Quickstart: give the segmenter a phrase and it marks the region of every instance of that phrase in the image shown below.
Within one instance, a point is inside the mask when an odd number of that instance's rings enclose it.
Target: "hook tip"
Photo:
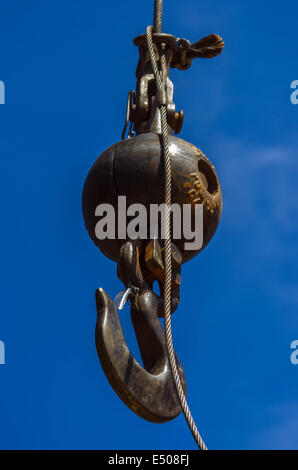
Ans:
[[[104,289],[100,287],[100,288],[97,289],[95,293],[96,304],[98,313],[100,313],[103,311],[105,303],[104,297],[105,293]]]

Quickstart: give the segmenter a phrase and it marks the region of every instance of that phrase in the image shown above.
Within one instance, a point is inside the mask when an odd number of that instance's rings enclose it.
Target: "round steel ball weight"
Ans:
[[[126,196],[127,207],[134,203],[142,204],[146,207],[148,215],[150,204],[164,204],[164,165],[161,150],[161,136],[151,133],[143,133],[115,144],[105,151],[96,161],[92,167],[86,179],[83,191],[82,202],[83,214],[86,227],[91,238],[100,249],[104,255],[113,260],[118,261],[120,245],[126,241],[117,237],[118,231],[117,223],[118,215],[118,196]],[[169,142],[172,170],[172,204],[179,204],[182,211],[182,205],[190,203],[192,212],[196,204],[203,204],[203,246],[198,250],[185,250],[185,243],[190,241],[183,238],[183,229],[181,240],[173,240],[181,252],[183,263],[195,257],[209,242],[217,229],[222,211],[222,195],[219,181],[214,167],[202,152],[191,144],[170,134]],[[109,204],[114,207],[116,216],[116,239],[99,240],[95,234],[95,226],[99,219],[95,214],[96,209],[99,204]]]

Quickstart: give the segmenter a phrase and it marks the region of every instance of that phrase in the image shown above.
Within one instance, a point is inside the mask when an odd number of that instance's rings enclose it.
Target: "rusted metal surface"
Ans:
[[[96,329],[96,344],[100,360],[104,371],[116,393],[129,408],[141,417],[153,422],[160,423],[172,420],[181,412],[167,357],[164,332],[157,315],[159,298],[150,290],[142,290],[137,298],[137,304],[133,307],[131,316],[143,361],[144,367],[140,365],[130,352],[124,337],[118,313],[113,302],[103,289],[98,289],[96,296],[98,319]],[[185,382],[183,370],[178,359],[177,360],[181,376]]]
[[[150,204],[162,204],[164,199],[163,172],[163,164],[160,137],[156,134],[146,133],[119,142],[103,153],[94,164],[86,180],[83,193],[83,211],[86,227],[95,244],[100,248],[104,255],[117,262],[119,258],[119,249],[125,240],[98,240],[95,235],[95,226],[98,219],[95,215],[95,209],[99,203],[109,203],[115,207],[116,215],[116,234],[118,233],[117,222],[117,196],[122,195],[127,197],[127,206],[135,203],[144,204],[149,214]],[[222,195],[219,181],[214,167],[203,153],[193,145],[175,136],[169,136],[171,157],[172,157],[172,202],[180,204],[203,204],[204,209],[204,243],[202,249],[195,251],[188,251],[184,250],[185,239],[174,240],[181,253],[183,263],[193,258],[208,245],[218,226],[222,211]]]
[[[131,305],[131,317],[143,362],[143,366],[131,355],[124,336],[116,305],[102,288],[96,291],[97,318],[96,333],[96,345],[100,361],[106,375],[117,394],[129,408],[143,418],[156,423],[166,422],[176,417],[181,411],[170,369],[163,329],[158,317],[164,317],[164,301],[163,296],[165,276],[164,259],[164,240],[160,238],[137,240],[118,237],[118,196],[126,196],[126,205],[142,204],[150,215],[150,205],[164,203],[164,164],[162,156],[161,126],[158,95],[147,48],[145,35],[136,37],[134,42],[139,47],[140,57],[136,73],[137,79],[136,92],[129,92],[123,139],[129,125],[128,138],[113,145],[98,158],[92,167],[85,182],[82,199],[82,208],[86,227],[91,238],[104,255],[116,262],[118,276],[128,290],[122,299],[129,298]],[[196,256],[208,245],[218,226],[222,211],[222,195],[219,181],[214,166],[200,150],[191,144],[171,134],[180,132],[183,124],[184,112],[176,110],[173,98],[173,83],[165,76],[167,94],[161,98],[166,101],[172,172],[172,204],[190,204],[193,216],[197,204],[203,204],[203,246],[196,250],[186,250],[184,238],[172,240],[172,288],[171,313],[177,309],[180,299],[181,265]],[[161,48],[165,51],[168,68],[175,67],[185,71],[196,57],[211,58],[222,52],[223,41],[218,35],[211,35],[191,45],[189,41],[158,32],[153,34],[155,53],[159,61]],[[99,204],[110,204],[115,208],[116,239],[99,240],[95,234],[95,227],[98,220],[94,212]],[[184,390],[186,386],[183,369],[177,357],[178,367]],[[153,285],[156,280],[159,285],[160,295],[154,293]],[[150,227],[150,218],[146,224]]]
[[[161,128],[159,123],[158,97],[156,92],[155,83],[147,47],[146,35],[141,35],[134,38],[134,43],[139,49],[140,58],[138,64],[136,74],[137,80],[136,95],[136,99],[135,103],[131,105],[129,119],[133,125],[136,134],[147,132],[153,132],[161,134]],[[157,32],[153,34],[154,45],[156,58],[160,60],[160,52],[162,47],[165,54],[168,68],[177,68],[181,70],[185,70],[189,68],[193,60],[197,58],[212,58],[222,53],[224,45],[222,38],[215,34],[211,34],[192,44],[186,39],[181,39],[169,34]],[[183,126],[184,114],[182,110],[177,113],[173,98],[173,84],[167,76],[167,116],[169,127],[169,132],[179,134]]]
[[[96,300],[98,315],[96,329],[96,344],[99,357],[103,368],[113,388],[126,405],[141,417],[150,421],[158,423],[163,423],[175,418],[181,411],[180,405],[176,395],[167,355],[164,332],[158,316],[162,309],[162,298],[152,292],[152,276],[147,277],[144,268],[143,257],[139,256],[137,242],[126,242],[121,251],[118,273],[124,284],[129,284],[128,278],[133,280],[135,286],[139,288],[138,294],[131,296],[131,317],[143,362],[144,367],[132,356],[127,345],[120,322],[119,315],[114,303],[102,288],[96,291]],[[180,375],[185,389],[185,379],[183,370],[178,357],[177,359]]]
[[[161,155],[160,136],[146,133],[120,142],[109,149],[95,162],[86,181],[83,194],[83,210],[86,226],[91,237],[95,243],[106,256],[118,263],[118,275],[126,287],[132,285],[140,288],[140,294],[133,300],[131,314],[134,327],[144,364],[144,369],[131,355],[124,338],[117,310],[109,296],[101,289],[96,293],[98,314],[96,333],[97,351],[104,370],[113,388],[126,405],[146,420],[162,423],[171,420],[181,412],[169,366],[165,345],[164,331],[157,317],[164,317],[164,305],[163,296],[157,296],[153,291],[153,282],[158,281],[161,294],[164,288],[163,240],[103,240],[98,240],[95,235],[95,227],[97,220],[95,210],[99,203],[114,204],[117,222],[118,217],[117,195],[127,196],[127,204],[142,203],[149,210],[150,203],[161,204],[164,196],[163,185],[163,163]],[[173,249],[172,311],[176,310],[180,301],[181,264],[196,256],[210,241],[216,230],[220,220],[222,209],[222,196],[219,182],[214,168],[202,152],[190,144],[173,136],[169,136],[172,159],[172,202],[181,205],[189,203],[193,207],[199,203],[203,204],[204,240],[203,247],[197,251],[188,251],[184,249],[185,239],[176,240]],[[182,367],[179,362],[179,368],[184,384],[185,380]]]

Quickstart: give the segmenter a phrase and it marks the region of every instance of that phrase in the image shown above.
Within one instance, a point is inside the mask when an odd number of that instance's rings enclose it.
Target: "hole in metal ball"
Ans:
[[[207,191],[211,194],[215,194],[218,190],[218,183],[216,175],[212,167],[205,160],[201,159],[199,159],[198,164],[198,169],[200,173],[201,179]]]

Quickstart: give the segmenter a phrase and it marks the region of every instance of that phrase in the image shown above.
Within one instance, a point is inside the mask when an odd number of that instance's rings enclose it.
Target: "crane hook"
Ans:
[[[150,288],[146,288],[146,282],[144,281],[145,288],[138,289],[132,288],[129,296],[131,303],[131,316],[144,367],[131,354],[124,336],[118,312],[115,303],[101,287],[96,292],[97,319],[95,339],[98,355],[104,371],[112,387],[124,403],[133,411],[141,417],[149,421],[157,423],[165,423],[177,417],[181,411],[181,407],[177,395],[171,372],[166,346],[164,331],[159,319],[160,304],[162,300]],[[122,260],[133,262],[137,259],[135,255],[138,249],[132,242],[127,242],[122,249]],[[176,355],[177,364],[184,390],[186,389],[185,376],[180,362]]]

